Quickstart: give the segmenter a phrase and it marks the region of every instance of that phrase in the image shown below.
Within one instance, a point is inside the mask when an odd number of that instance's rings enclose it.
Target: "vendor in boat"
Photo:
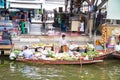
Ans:
[[[100,42],[100,40],[96,40],[96,44],[93,46],[95,46],[95,50],[104,50],[104,43]]]
[[[79,50],[78,51],[78,46],[75,42],[71,41],[73,42],[70,42],[69,47],[69,51],[68,52],[69,56],[76,56],[74,55],[78,54]]]
[[[68,43],[66,39],[66,35],[64,34],[63,34],[61,39],[60,39],[61,51],[62,52],[68,52]]]
[[[38,47],[35,49],[35,53],[33,57],[31,58],[36,59],[46,59],[46,56],[47,52],[45,52],[44,47]]]
[[[72,41],[69,45],[69,50],[73,51],[77,51],[78,47],[77,43],[76,43]]]
[[[23,51],[19,53],[20,54],[17,56],[22,56],[26,59],[31,59],[33,56],[33,52],[27,47],[29,46],[24,46]]]
[[[117,53],[120,53],[120,42],[116,42],[118,43],[114,46],[116,47],[114,48]]]
[[[112,48],[113,49],[115,47],[116,43],[116,39],[115,35],[112,35],[110,38],[108,46],[108,48]]]

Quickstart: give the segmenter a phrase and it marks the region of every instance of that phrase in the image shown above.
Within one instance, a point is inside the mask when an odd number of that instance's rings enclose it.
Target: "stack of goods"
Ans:
[[[31,48],[43,47],[44,47],[44,44],[40,43],[41,44],[37,43],[39,44],[31,44],[30,47]]]
[[[45,60],[64,60],[73,61],[81,59],[85,60],[89,60],[94,58],[95,57],[99,56],[100,55],[98,51],[94,50],[94,46],[90,45],[92,44],[88,44],[85,46],[86,45],[80,46],[82,48],[79,48],[85,50],[83,51],[74,51],[70,50],[67,52],[62,52],[56,51],[53,49],[52,49],[54,46],[51,44],[34,44],[30,47],[34,48],[38,47],[37,53],[35,50],[33,53],[33,55],[31,59],[35,59],[42,60],[40,59]],[[12,51],[16,54],[17,54],[22,51],[14,50],[16,51]],[[25,56],[21,57],[24,58],[24,57]],[[52,46],[52,48],[50,47]],[[58,49],[58,46],[57,47]]]
[[[102,29],[102,42],[105,43],[106,43],[107,35],[107,27],[105,25]]]

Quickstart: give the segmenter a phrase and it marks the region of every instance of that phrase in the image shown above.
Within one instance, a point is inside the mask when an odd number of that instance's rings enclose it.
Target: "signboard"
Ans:
[[[4,8],[4,0],[0,0],[0,8]]]
[[[78,31],[79,25],[80,25],[80,21],[72,21],[71,27],[71,31]]]

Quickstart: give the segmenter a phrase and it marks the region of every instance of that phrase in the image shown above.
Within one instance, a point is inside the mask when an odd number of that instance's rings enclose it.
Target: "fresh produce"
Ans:
[[[87,52],[85,53],[86,52],[80,53],[82,54],[80,55],[85,57],[87,55],[91,58],[95,57],[99,54],[98,53],[95,49],[94,51],[94,48],[89,45],[87,47]]]
[[[20,53],[20,50],[15,50],[13,51],[16,55]]]
[[[56,54],[52,51],[48,51],[48,54],[45,55],[48,57],[54,58],[55,57],[54,54]]]
[[[78,58],[76,57],[72,57],[68,56],[70,57],[65,57],[64,60],[73,61],[78,60]]]

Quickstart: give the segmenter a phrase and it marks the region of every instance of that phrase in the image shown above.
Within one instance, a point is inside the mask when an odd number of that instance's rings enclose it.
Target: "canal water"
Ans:
[[[114,60],[116,59],[110,60],[105,60],[104,62],[95,64],[85,65],[51,65],[35,64],[36,63],[31,64],[23,63],[19,62],[11,61],[8,60],[8,57],[0,57],[0,80],[120,80],[120,60]]]

